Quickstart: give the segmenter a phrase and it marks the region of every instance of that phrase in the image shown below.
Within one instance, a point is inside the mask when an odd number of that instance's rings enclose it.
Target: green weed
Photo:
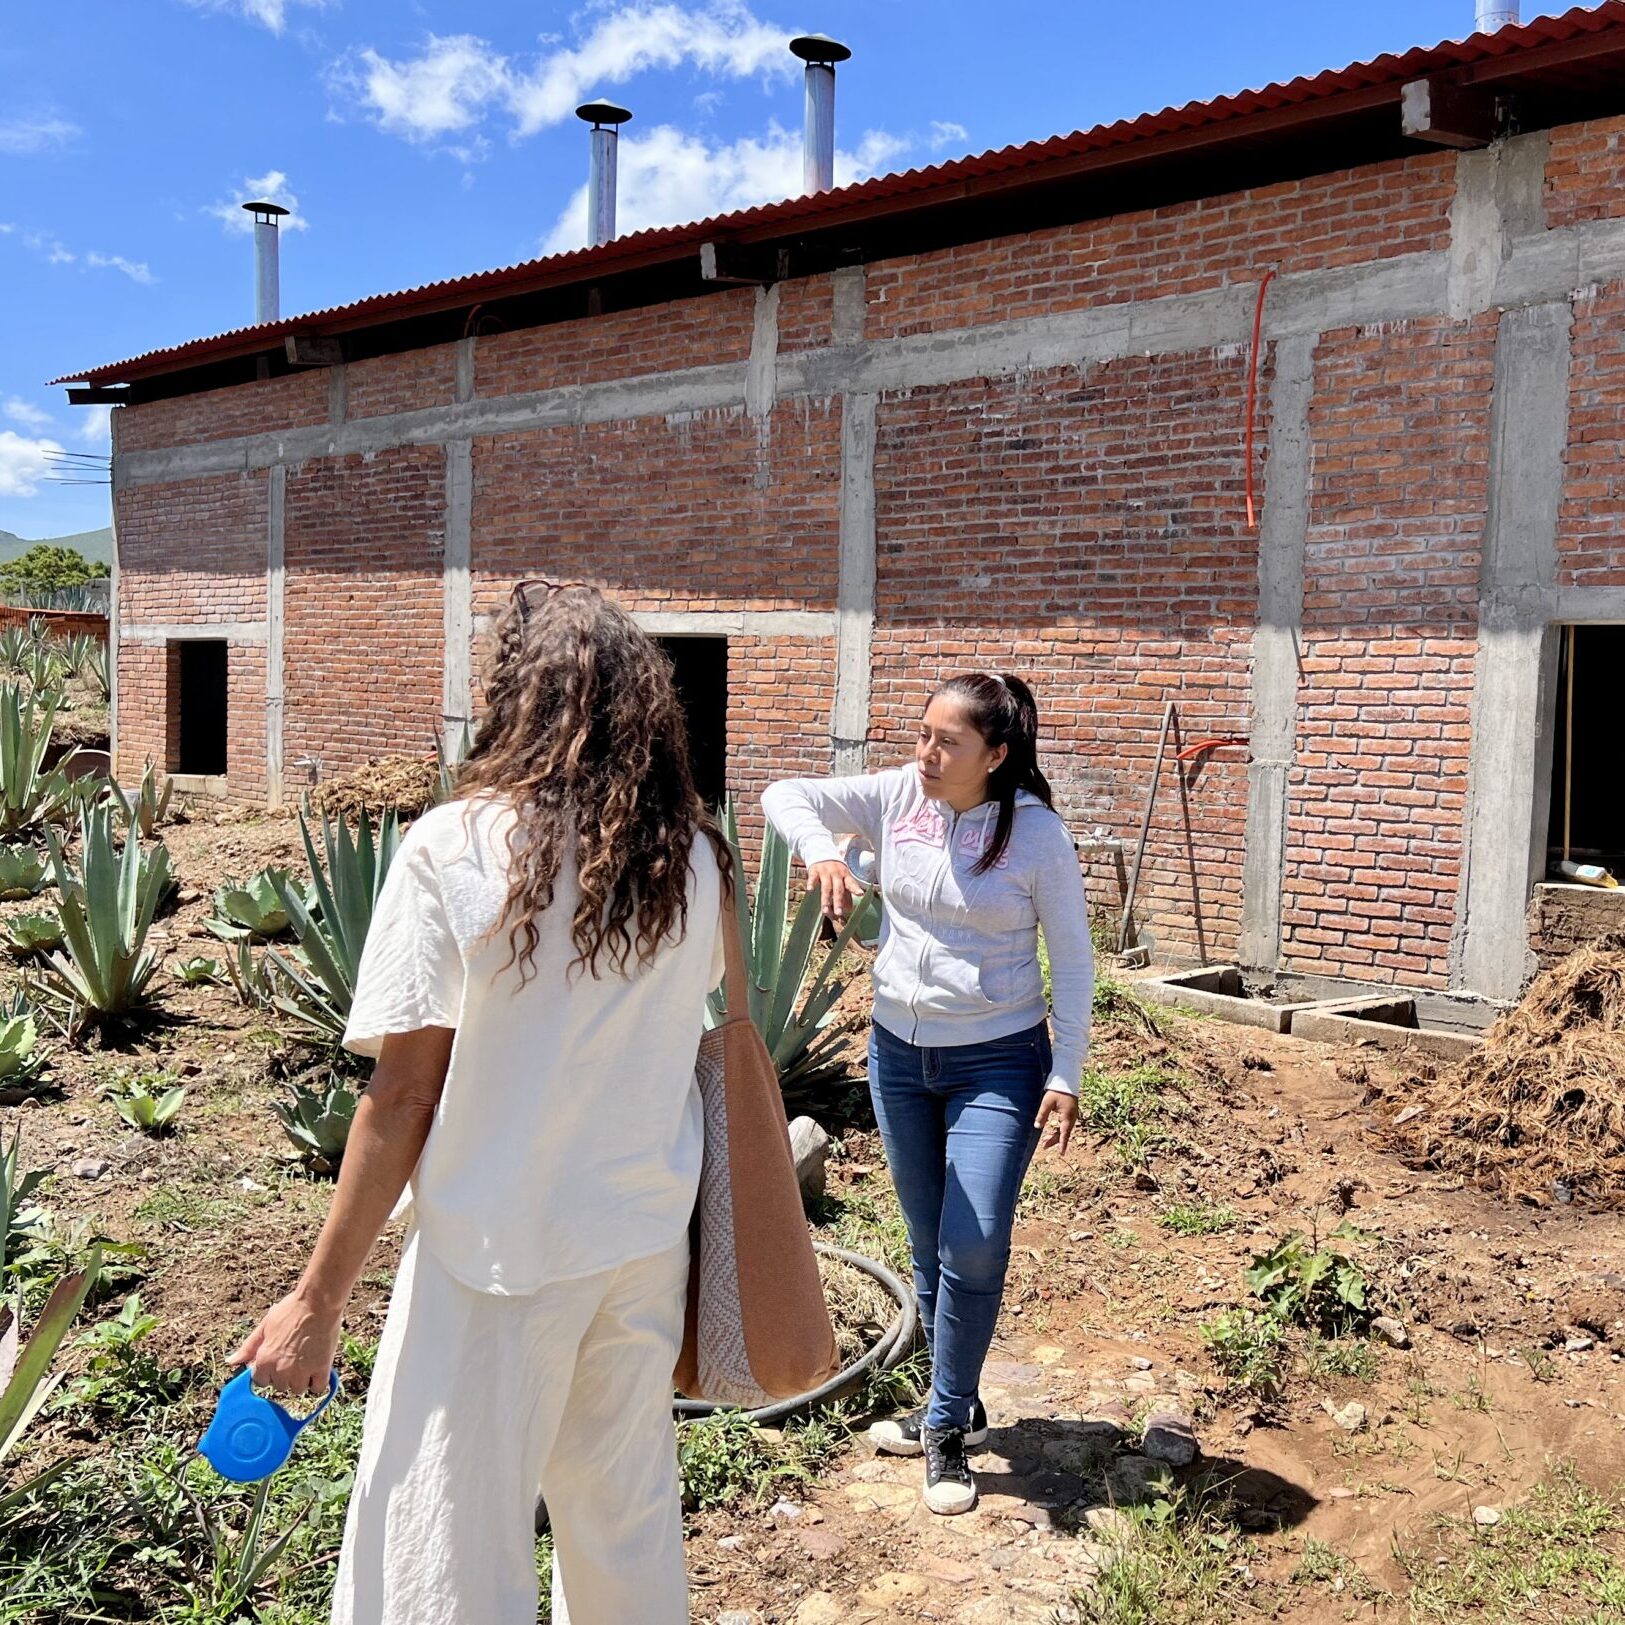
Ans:
[[[1218,1234],[1235,1228],[1241,1222],[1234,1210],[1227,1205],[1210,1203],[1200,1198],[1190,1202],[1172,1204],[1160,1213],[1159,1224],[1178,1235],[1190,1237]]]
[[[1286,1357],[1286,1329],[1275,1315],[1242,1308],[1224,1311],[1200,1328],[1200,1334],[1216,1367],[1232,1390],[1247,1392],[1264,1401],[1276,1396],[1282,1383]]]

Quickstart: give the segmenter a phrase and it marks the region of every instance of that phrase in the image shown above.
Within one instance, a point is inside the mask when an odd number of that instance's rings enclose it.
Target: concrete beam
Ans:
[[[1298,335],[1277,346],[1271,400],[1268,461],[1259,542],[1259,608],[1253,648],[1251,746],[1244,860],[1240,960],[1245,967],[1274,970],[1280,956],[1289,777],[1295,758],[1306,541],[1310,515],[1311,446],[1309,417],[1314,387],[1315,339]]]
[[[471,573],[473,489],[472,442],[464,440],[451,442],[446,449],[446,500],[443,557],[443,688],[442,711],[443,737],[453,744],[472,721],[473,655],[474,628]]]
[[[654,636],[737,636],[766,639],[785,638],[828,639],[837,636],[836,617],[826,612],[812,611],[719,611],[715,612],[635,612],[633,618],[642,629]],[[480,621],[489,624],[489,617],[479,617]]]
[[[283,804],[285,683],[284,633],[285,629],[285,467],[271,468],[268,478],[267,561],[266,578],[266,736],[265,747],[267,804],[275,808]]]
[[[119,638],[134,644],[151,645],[193,640],[211,640],[250,645],[265,645],[269,639],[267,621],[207,622],[166,623],[126,621],[119,627]]]
[[[1452,984],[1494,998],[1515,998],[1533,966],[1524,919],[1531,888],[1545,871],[1556,637],[1549,618],[1555,602],[1556,539],[1567,443],[1572,310],[1566,302],[1507,311],[1501,320],[1496,353],[1490,453],[1490,495],[1480,574],[1480,628],[1476,655],[1463,873],[1456,911]]]
[[[878,400],[874,394],[848,394],[843,400],[835,694],[831,714],[832,755],[837,774],[861,773],[866,765],[870,717],[876,585],[876,533],[874,467]]]

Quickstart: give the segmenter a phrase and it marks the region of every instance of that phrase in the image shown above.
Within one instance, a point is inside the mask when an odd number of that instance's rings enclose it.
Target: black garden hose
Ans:
[[[801,1412],[837,1400],[858,1389],[872,1372],[889,1370],[900,1364],[913,1348],[918,1324],[917,1308],[912,1290],[886,1266],[865,1256],[816,1242],[814,1251],[863,1271],[885,1288],[897,1305],[897,1312],[888,1328],[865,1352],[821,1386],[809,1392],[740,1414],[758,1425],[775,1425]],[[676,1399],[673,1410],[678,1417],[690,1419],[708,1416],[728,1408],[703,1400]]]

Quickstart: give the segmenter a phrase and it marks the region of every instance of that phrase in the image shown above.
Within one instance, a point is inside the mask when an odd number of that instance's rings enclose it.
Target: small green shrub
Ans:
[[[1199,1329],[1212,1361],[1233,1390],[1245,1391],[1264,1401],[1278,1394],[1285,1371],[1287,1330],[1275,1315],[1242,1308],[1225,1310]]]
[[[1190,1237],[1218,1234],[1235,1228],[1240,1221],[1235,1211],[1227,1205],[1210,1203],[1200,1199],[1189,1202],[1171,1204],[1159,1214],[1159,1224],[1178,1235]]]
[[[193,986],[217,983],[223,979],[224,971],[221,962],[205,956],[198,956],[180,960],[176,966],[176,975],[184,985]]]
[[[172,1402],[184,1386],[184,1375],[179,1369],[164,1370],[142,1345],[158,1325],[157,1317],[143,1310],[139,1293],[131,1292],[115,1317],[97,1325],[77,1339],[77,1346],[89,1352],[83,1373],[66,1387],[64,1404],[94,1409],[122,1424],[152,1407]]]
[[[1321,1378],[1346,1378],[1368,1383],[1375,1381],[1380,1369],[1379,1356],[1369,1341],[1357,1338],[1326,1339],[1312,1332],[1306,1341],[1304,1353],[1307,1368],[1311,1375]]]
[[[160,1072],[121,1078],[105,1086],[102,1093],[114,1103],[121,1118],[132,1127],[148,1134],[159,1135],[167,1132],[185,1100],[186,1089],[173,1084],[170,1074]]]
[[[1256,1255],[1244,1278],[1250,1290],[1282,1321],[1341,1334],[1363,1323],[1370,1315],[1365,1274],[1357,1262],[1332,1243],[1348,1243],[1365,1239],[1364,1234],[1345,1220],[1322,1241],[1295,1231],[1263,1253]]]

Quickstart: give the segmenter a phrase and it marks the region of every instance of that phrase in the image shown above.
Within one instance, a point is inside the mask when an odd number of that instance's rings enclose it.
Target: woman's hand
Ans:
[[[326,1394],[341,1332],[340,1314],[315,1308],[294,1293],[275,1304],[256,1328],[230,1357],[231,1365],[249,1367],[255,1384],[286,1395]]]
[[[838,924],[843,923],[853,903],[861,901],[865,894],[865,888],[842,861],[829,860],[809,866],[809,891],[821,893],[823,913]]]
[[[1041,1146],[1046,1149],[1058,1146],[1060,1153],[1065,1154],[1079,1116],[1079,1103],[1076,1097],[1060,1091],[1050,1090],[1045,1095],[1036,1120],[1036,1127],[1043,1131]]]

